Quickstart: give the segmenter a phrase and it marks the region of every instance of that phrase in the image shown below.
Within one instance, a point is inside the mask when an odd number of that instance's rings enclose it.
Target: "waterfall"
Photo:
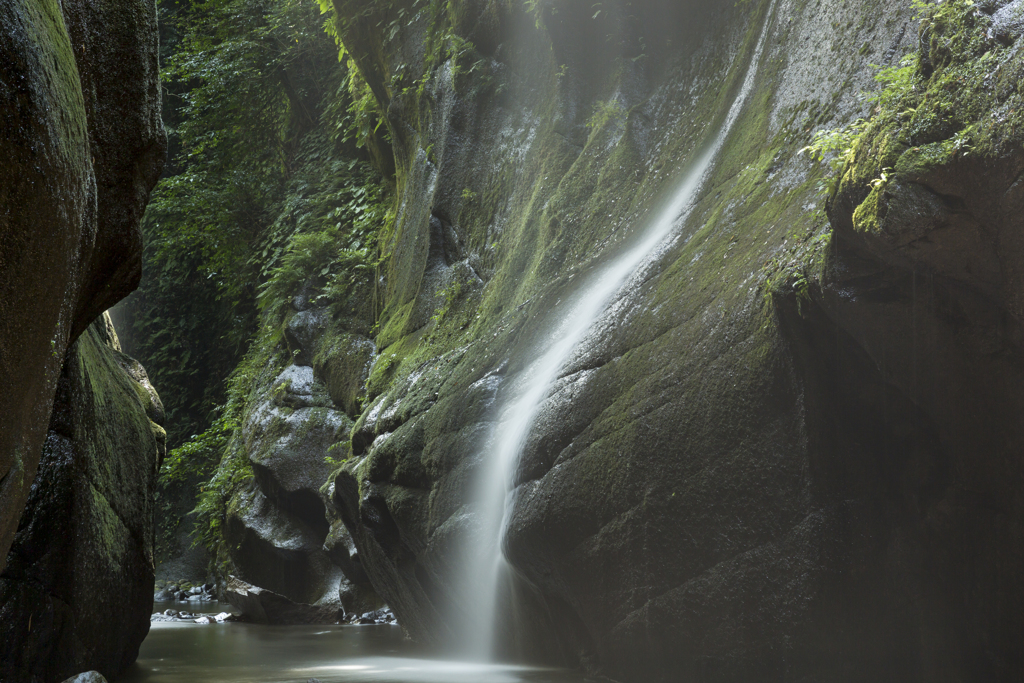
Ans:
[[[565,362],[625,283],[644,263],[657,257],[688,218],[722,148],[752,90],[777,0],[772,0],[742,85],[717,135],[689,165],[672,191],[668,202],[641,230],[635,243],[596,270],[567,306],[557,325],[546,335],[543,353],[519,374],[497,409],[499,419],[487,447],[478,480],[475,499],[480,505],[481,546],[472,549],[462,576],[461,588],[465,602],[477,612],[464,618],[464,628],[458,630],[462,653],[476,659],[491,658],[498,611],[498,596],[501,574],[508,570],[500,547],[505,530],[506,501],[521,449],[542,405]]]

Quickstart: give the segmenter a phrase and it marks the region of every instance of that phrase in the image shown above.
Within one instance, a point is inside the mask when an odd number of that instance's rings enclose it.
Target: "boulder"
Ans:
[[[328,517],[331,521],[330,532],[324,541],[323,548],[333,564],[341,570],[342,577],[338,587],[339,600],[346,616],[380,608],[384,603],[374,590],[369,578],[363,567],[354,542],[349,531],[337,514],[330,500],[331,485],[327,485],[322,492],[327,496]]]
[[[157,472],[164,454],[165,432],[152,418],[162,419],[162,408],[140,365],[117,350],[116,336],[101,317],[69,350],[59,383],[54,411],[38,474],[0,579],[0,679],[36,683],[62,679],[84,669],[94,669],[113,679],[133,662],[148,631],[154,593],[152,520]]]
[[[100,314],[138,286],[142,246],[139,224],[149,193],[161,171],[166,143],[160,117],[155,3],[151,0],[99,4],[76,0],[13,0],[0,6],[0,140],[0,319],[6,321],[0,334],[1,381],[4,389],[0,394],[0,566],[2,570],[41,456],[62,364],[69,346]]]
[[[331,533],[328,511],[319,491],[330,473],[329,457],[343,457],[347,450],[346,440],[352,424],[345,413],[334,408],[327,391],[310,366],[290,364],[263,386],[255,407],[247,416],[239,437],[256,477],[233,493],[224,529],[226,545],[235,572],[239,578],[295,601],[349,611],[376,607],[381,604],[355,562],[349,561],[333,540],[329,548],[325,546]],[[356,578],[345,576],[350,570]]]
[[[107,683],[107,679],[96,671],[88,671],[66,679],[61,683]]]
[[[272,590],[300,603],[315,603],[322,599],[337,600],[337,584],[333,566],[323,547],[322,535],[296,516],[279,508],[259,488],[255,482],[251,482],[233,495],[229,504],[224,533],[229,544],[231,561],[235,571],[239,572],[239,578]]]
[[[270,590],[257,587],[232,576],[226,585],[225,593],[230,604],[240,611],[245,619],[258,623],[271,624],[330,624],[337,623],[342,615],[338,607],[298,603]]]

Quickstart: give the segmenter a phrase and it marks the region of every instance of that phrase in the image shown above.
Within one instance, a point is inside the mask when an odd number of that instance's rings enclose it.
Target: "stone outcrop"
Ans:
[[[165,141],[160,118],[155,4],[150,0],[100,4],[76,0],[15,0],[0,7],[0,177],[0,317],[4,322],[0,335],[0,376],[5,390],[0,393],[0,566],[1,570],[37,469],[65,351],[95,318],[137,286],[141,267],[141,238],[138,227],[149,192],[162,169]]]
[[[138,648],[148,632],[154,584],[153,549],[154,492],[165,445],[162,405],[140,364],[121,353],[108,316],[102,316],[70,348],[58,384],[55,403],[39,469],[0,580],[0,680],[49,683],[91,668],[113,679],[137,658]]]
[[[332,479],[331,497],[373,585],[414,639],[436,643],[451,638],[453,622],[479,606],[459,604],[460,550],[480,523],[471,492],[500,403],[556,322],[560,304],[585,286],[593,265],[614,252],[725,117],[763,28],[766,48],[749,99],[678,236],[623,289],[564,366],[533,426],[514,477],[503,550],[515,571],[515,613],[503,627],[502,640],[525,656],[584,665],[623,681],[1015,680],[1021,670],[1024,491],[1021,360],[1020,140],[1008,132],[1004,146],[969,153],[954,127],[938,138],[948,162],[922,165],[911,156],[889,164],[890,140],[861,150],[864,177],[854,173],[826,209],[818,184],[829,171],[799,152],[815,131],[871,115],[859,92],[876,87],[873,64],[892,65],[920,44],[934,69],[957,37],[918,31],[908,3],[782,0],[747,3],[650,3],[606,2],[596,15],[561,1],[535,3],[533,14],[483,0],[460,3],[449,28],[473,44],[465,53],[423,54],[436,25],[424,15],[388,38],[371,2],[338,2],[346,45],[387,116],[400,195],[368,399],[352,434],[352,457]],[[1013,3],[989,2],[970,10],[979,27],[998,19],[972,63],[990,61],[990,86],[1017,98],[1020,58],[995,49],[1019,40],[1005,17]],[[1020,128],[1015,100],[979,117],[978,127]],[[868,227],[856,227],[872,187],[881,207]],[[423,69],[423,87],[401,87]]]
[[[241,594],[230,600],[258,620],[274,623],[300,623],[304,618],[316,623],[334,622],[344,616],[376,609],[381,605],[361,567],[347,530],[330,513],[320,491],[332,468],[328,459],[343,459],[348,452],[347,440],[352,428],[352,418],[334,406],[327,386],[317,378],[309,364],[290,364],[267,381],[252,397],[253,409],[247,413],[234,447],[242,449],[255,477],[235,492],[228,506],[224,535],[231,567],[239,579],[259,587],[254,594],[271,596],[275,605],[287,603],[290,608],[255,609],[264,599],[253,601]],[[295,333],[297,326],[292,324],[290,338],[298,337],[311,348],[323,335],[322,329]],[[298,349],[300,354],[290,354],[299,361],[309,363],[313,354]]]
[[[335,624],[342,618],[343,613],[337,606],[325,605],[313,605],[297,603],[278,593],[252,585],[232,576],[228,581],[224,589],[228,602],[242,613],[245,619],[256,623],[285,625],[292,624]]]

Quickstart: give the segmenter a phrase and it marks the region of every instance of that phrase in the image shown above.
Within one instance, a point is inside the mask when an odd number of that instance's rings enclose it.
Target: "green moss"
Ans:
[[[884,218],[886,209],[885,194],[885,184],[880,184],[871,190],[868,196],[855,210],[853,216],[854,229],[861,232],[877,234],[881,232],[881,222]]]
[[[499,348],[531,313],[530,302],[541,300],[567,286],[571,276],[625,237],[641,212],[666,185],[666,178],[719,124],[745,73],[745,62],[727,62],[724,51],[715,63],[700,65],[703,78],[712,73],[721,76],[680,122],[648,166],[635,141],[642,125],[642,106],[624,112],[609,98],[594,111],[584,150],[575,149],[552,123],[556,116],[542,117],[533,147],[539,151],[527,157],[525,164],[502,164],[485,178],[458,185],[460,223],[487,227],[500,215],[503,231],[494,251],[479,232],[472,232],[468,242],[493,264],[495,274],[478,298],[455,297],[436,317],[428,335],[408,336],[409,303],[389,302],[377,343],[385,351],[370,375],[371,398],[397,385],[397,381],[430,358],[481,338]],[[771,88],[758,89],[719,162],[713,183],[726,191],[687,250],[692,256],[707,242],[713,251],[681,277],[694,282],[698,302],[713,298],[725,283],[743,281],[767,247],[751,235],[723,241],[716,238],[723,224],[742,219],[747,225],[770,225],[800,213],[799,192],[773,197],[766,179],[778,157],[797,143],[790,131],[770,141]],[[767,3],[760,3],[743,39],[743,50],[749,54],[757,40]],[[537,99],[553,106],[557,101],[558,65],[550,57],[550,91]],[[724,207],[731,203],[743,205],[744,215],[725,215]],[[463,362],[478,365],[470,360],[486,352],[474,350]],[[767,81],[778,64],[764,65]],[[523,178],[535,179],[525,189],[516,183]],[[399,185],[413,180],[399,172]],[[620,75],[609,75],[609,90]]]
[[[46,80],[49,86],[46,95],[53,100],[43,110],[50,114],[49,124],[54,128],[51,143],[59,147],[61,156],[75,164],[81,173],[85,173],[90,164],[87,124],[85,108],[76,60],[58,0],[38,0],[19,3],[30,43],[35,46],[39,55],[46,55],[39,62],[39,66],[46,71]]]
[[[895,170],[898,175],[912,180],[923,176],[933,169],[949,162],[954,158],[956,151],[948,141],[944,141],[907,149],[899,158],[895,166]]]
[[[899,68],[881,70],[878,77],[884,87],[876,99],[870,123],[860,131],[832,201],[844,200],[856,206],[853,218],[856,229],[876,233],[885,214],[884,180],[919,179],[965,154],[994,155],[1005,144],[1019,144],[1022,138],[1021,97],[1014,88],[1006,87],[1006,78],[1013,79],[1022,73],[1021,59],[1011,50],[988,36],[989,18],[979,12],[975,4],[967,0],[955,0],[937,5],[922,5],[921,41],[926,50],[903,59]]]

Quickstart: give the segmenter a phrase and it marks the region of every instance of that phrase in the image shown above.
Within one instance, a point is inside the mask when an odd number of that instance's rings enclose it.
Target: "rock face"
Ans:
[[[40,459],[65,350],[97,316],[131,291],[138,282],[141,265],[141,237],[137,226],[149,193],[162,168],[165,142],[160,116],[155,5],[151,0],[99,5],[81,0],[15,0],[0,7],[0,186],[0,317],[5,321],[0,336],[3,390],[0,396],[0,564],[2,569]]]
[[[504,625],[503,642],[529,656],[582,664],[623,681],[1015,680],[1022,668],[1024,508],[1022,337],[1020,139],[970,153],[963,126],[1018,128],[1019,57],[995,52],[1019,39],[1012,30],[990,33],[970,64],[992,59],[988,83],[1007,95],[981,117],[953,124],[932,141],[943,149],[943,163],[917,163],[915,145],[884,137],[857,153],[866,175],[847,175],[827,208],[817,186],[826,170],[799,153],[814,131],[871,114],[858,92],[875,87],[872,64],[894,65],[918,44],[917,25],[903,3],[782,0],[741,3],[604,3],[597,15],[561,1],[536,3],[536,15],[482,0],[461,3],[446,26],[473,45],[466,53],[423,54],[437,25],[424,14],[390,37],[371,2],[337,2],[346,45],[388,117],[400,197],[369,394],[352,436],[352,458],[332,479],[331,499],[375,588],[413,638],[443,642],[473,605],[459,604],[460,546],[480,523],[471,492],[499,406],[558,319],[559,305],[586,286],[593,265],[614,252],[724,119],[763,31],[765,50],[748,100],[677,236],[620,291],[562,369],[534,422],[513,480],[503,545],[515,573],[515,618]],[[921,35],[929,68],[941,70],[958,38],[935,25]],[[1010,3],[950,3],[942,11],[969,11],[972,30],[987,31],[985,11],[1007,14]],[[424,87],[397,87],[420,68]],[[950,110],[922,108],[942,124]]]
[[[262,624],[336,624],[342,616],[342,612],[336,607],[325,605],[318,606],[297,603],[275,592],[249,584],[231,576],[224,590],[229,602],[243,614],[246,619]]]
[[[140,364],[119,352],[117,339],[106,315],[89,327],[69,351],[59,380],[55,405],[37,476],[0,580],[0,679],[41,683],[61,680],[85,669],[94,669],[112,679],[137,658],[139,646],[148,632],[153,592],[153,520],[156,477],[164,452],[163,409]]]
[[[319,623],[336,622],[341,616],[373,610],[381,605],[360,565],[346,528],[329,516],[320,491],[332,468],[327,458],[343,458],[348,452],[347,440],[353,423],[345,412],[334,407],[327,386],[317,378],[311,365],[289,364],[257,390],[234,447],[243,449],[255,478],[234,494],[228,507],[224,536],[232,570],[247,582],[258,586],[253,594],[264,596],[254,602],[240,593],[231,601],[259,621],[275,623]],[[299,335],[310,346],[322,337],[322,329]],[[278,607],[257,610],[269,595]],[[312,353],[291,354],[300,361],[310,362]]]

